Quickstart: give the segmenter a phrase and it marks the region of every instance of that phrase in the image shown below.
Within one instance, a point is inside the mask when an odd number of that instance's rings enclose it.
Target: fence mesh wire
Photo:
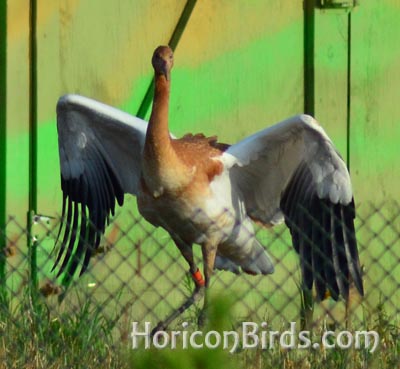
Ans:
[[[50,315],[80,309],[83,301],[90,301],[101,310],[102,314],[115,320],[117,332],[127,336],[130,321],[150,321],[154,326],[182,303],[192,292],[194,285],[188,272],[187,264],[167,233],[150,225],[138,214],[132,201],[128,201],[124,208],[119,211],[110,224],[96,254],[92,257],[88,271],[81,278],[76,278],[66,291],[62,284],[62,276],[56,279],[56,273],[51,271],[56,255],[52,252],[60,221],[59,217],[35,216],[31,234],[38,251],[34,258],[27,245],[28,232],[24,221],[10,216],[6,226],[7,244],[5,249],[6,263],[6,280],[0,281],[2,289],[6,291],[10,306],[17,306],[30,282],[33,267],[37,275],[39,291],[49,308]],[[356,324],[363,324],[366,318],[383,308],[388,319],[398,323],[400,310],[400,205],[395,202],[378,204],[362,204],[357,208],[356,231],[365,291],[365,296],[361,298],[355,288],[351,286],[349,302],[335,301],[329,297],[322,302],[314,305],[313,321],[339,325],[347,324],[349,320]],[[220,296],[230,302],[233,316],[238,320],[267,321],[272,325],[299,320],[302,303],[300,287],[301,279],[298,254],[293,248],[289,232],[284,224],[271,229],[257,228],[257,238],[268,251],[275,264],[275,274],[265,276],[239,275],[224,271],[215,272],[211,285],[211,296]],[[198,304],[188,310],[177,321],[195,321],[200,304]],[[195,248],[195,257],[201,261],[201,248]],[[65,299],[59,304],[60,295]]]

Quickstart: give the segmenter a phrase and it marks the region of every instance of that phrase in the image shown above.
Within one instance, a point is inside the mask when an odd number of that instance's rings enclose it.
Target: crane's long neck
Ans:
[[[155,81],[155,90],[152,111],[147,131],[142,166],[143,174],[143,178],[149,191],[157,198],[166,191],[177,191],[188,183],[191,179],[187,169],[176,153],[173,146],[168,127],[169,93],[170,95],[170,81],[165,78],[165,76],[156,74]]]
[[[148,150],[154,150],[158,151],[160,149],[166,148],[170,146],[170,137],[168,125],[169,100],[170,92],[170,81],[166,79],[164,75],[159,75],[155,74],[155,88],[152,111],[148,127],[146,138],[146,145]]]

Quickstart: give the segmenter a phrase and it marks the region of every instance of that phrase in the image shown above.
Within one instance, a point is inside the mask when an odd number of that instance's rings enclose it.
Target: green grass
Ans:
[[[73,368],[120,369],[163,368],[170,369],[179,368],[194,369],[230,367],[231,369],[294,368],[340,368],[353,369],[376,368],[396,368],[400,363],[400,326],[399,321],[392,321],[388,318],[383,304],[378,306],[377,310],[366,314],[362,325],[359,329],[376,330],[380,336],[379,348],[372,354],[368,350],[314,349],[286,349],[278,348],[263,350],[238,348],[233,354],[224,349],[183,349],[178,340],[177,349],[132,349],[129,337],[121,340],[111,334],[115,321],[105,318],[98,308],[87,302],[80,301],[81,307],[73,313],[66,313],[55,316],[49,311],[45,302],[39,298],[34,304],[30,296],[26,295],[12,312],[3,308],[0,313],[0,369],[40,369],[45,368],[56,369]],[[230,330],[239,323],[231,312],[230,306],[233,299],[226,297],[213,299],[209,313],[209,322],[204,332],[211,330],[219,331]],[[287,329],[287,323],[282,322],[280,326],[270,327],[282,331]],[[189,322],[192,329],[197,329],[193,321],[197,317],[195,313]],[[314,327],[315,338],[318,339],[321,327]]]
[[[73,314],[62,314],[58,316],[53,316],[44,302],[38,295],[36,303],[27,293],[12,311],[1,306],[0,315],[0,368],[33,368],[47,368],[51,369],[66,368],[86,368],[103,367],[104,363],[108,363],[104,368],[119,368],[121,360],[115,353],[112,343],[112,333],[111,320],[106,320],[97,308],[83,301],[80,309]]]

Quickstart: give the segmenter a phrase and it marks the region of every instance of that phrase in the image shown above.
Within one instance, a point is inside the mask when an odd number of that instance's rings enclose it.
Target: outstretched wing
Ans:
[[[101,236],[104,231],[110,215],[114,215],[116,200],[119,205],[123,204],[125,193],[137,194],[141,165],[141,159],[147,126],[146,122],[121,111],[88,98],[76,95],[67,95],[60,98],[57,105],[57,124],[63,198],[62,215],[63,221],[59,229],[58,240],[63,231],[57,258],[53,268],[59,267],[58,276],[66,269],[66,279],[70,280],[79,266],[82,265],[81,274],[86,270],[93,250],[98,247]]]
[[[355,209],[349,173],[341,157],[324,131],[312,117],[300,114],[255,134],[232,146],[224,153],[223,159],[230,170],[231,180],[243,197],[248,215],[254,219],[265,224],[275,224],[284,221],[290,229],[293,245],[300,256],[303,281],[310,290],[315,282],[318,297],[322,299],[328,289],[336,300],[340,293],[344,298],[348,298],[350,276],[361,295],[363,290],[354,226]]]

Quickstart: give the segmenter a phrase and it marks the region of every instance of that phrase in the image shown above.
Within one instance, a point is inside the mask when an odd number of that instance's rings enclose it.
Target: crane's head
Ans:
[[[173,53],[172,49],[168,46],[160,46],[155,49],[152,59],[152,64],[156,74],[160,75],[164,75],[167,80],[171,79],[170,78],[170,70],[172,69],[174,60],[173,57]]]

